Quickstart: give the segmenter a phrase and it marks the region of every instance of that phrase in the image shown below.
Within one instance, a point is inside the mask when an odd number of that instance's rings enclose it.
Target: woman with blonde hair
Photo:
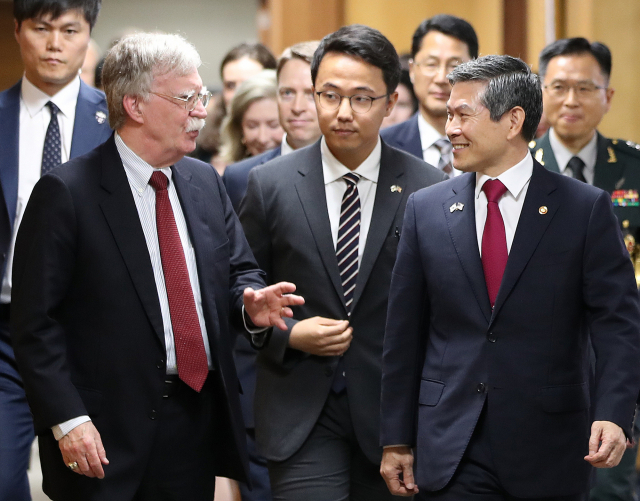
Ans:
[[[277,92],[276,72],[272,70],[264,70],[256,75],[244,81],[238,88],[230,104],[228,115],[223,122],[221,156],[226,165],[236,162],[244,158],[262,153],[279,145],[284,132],[280,125],[276,98]]]

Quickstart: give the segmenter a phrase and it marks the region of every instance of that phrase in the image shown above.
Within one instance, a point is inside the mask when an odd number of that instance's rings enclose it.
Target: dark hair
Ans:
[[[394,93],[400,79],[401,68],[398,55],[393,45],[384,35],[374,28],[358,24],[348,26],[345,26],[323,38],[314,54],[311,69],[312,82],[315,86],[318,69],[322,60],[327,53],[337,53],[349,55],[381,69],[388,94]]]
[[[455,38],[466,44],[471,58],[474,59],[478,57],[478,53],[479,47],[477,35],[472,25],[465,20],[448,14],[439,14],[422,22],[415,31],[412,40],[412,45],[411,54],[413,59],[420,50],[424,36],[431,31],[436,31]]]
[[[575,38],[561,39],[546,46],[541,52],[539,58],[539,66],[538,71],[542,80],[544,79],[548,64],[554,57],[565,55],[573,55],[590,54],[595,58],[602,72],[608,82],[610,77],[612,65],[612,57],[609,48],[605,45],[599,42],[590,43],[587,39],[580,37]]]
[[[14,16],[19,28],[24,20],[50,15],[52,19],[56,19],[67,12],[73,10],[81,10],[85,19],[92,30],[95,25],[101,6],[101,0],[14,0]]]
[[[260,43],[241,43],[230,50],[223,59],[220,65],[220,76],[222,79],[222,73],[225,66],[229,63],[246,57],[256,61],[262,65],[263,69],[276,69],[276,59],[266,46]]]
[[[538,76],[532,72],[528,65],[521,60],[510,56],[491,55],[479,58],[460,65],[447,76],[452,86],[460,82],[476,81],[487,82],[487,86],[481,97],[481,102],[489,111],[491,120],[496,122],[500,120],[505,113],[517,106],[522,107],[526,115],[522,129],[522,135],[527,142],[533,139],[542,114],[542,92]]]

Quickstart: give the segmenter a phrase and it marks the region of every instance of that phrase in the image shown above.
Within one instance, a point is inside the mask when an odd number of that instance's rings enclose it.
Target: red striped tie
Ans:
[[[156,215],[158,239],[174,338],[178,372],[181,380],[198,392],[202,389],[208,374],[208,365],[201,328],[198,318],[184,253],[167,190],[168,178],[164,173],[157,171],[152,174],[149,184],[156,190]]]

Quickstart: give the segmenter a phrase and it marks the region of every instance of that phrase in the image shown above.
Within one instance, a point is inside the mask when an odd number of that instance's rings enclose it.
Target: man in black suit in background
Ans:
[[[296,288],[291,284],[278,284],[266,288],[221,181],[212,166],[188,157],[206,117],[205,107],[209,99],[197,70],[201,59],[193,46],[177,35],[139,33],[121,40],[108,54],[102,71],[114,135],[105,144],[43,176],[34,189],[17,236],[13,278],[12,331],[15,353],[38,434],[45,492],[54,500],[212,500],[216,475],[246,480],[247,460],[229,323],[253,329],[254,343],[265,343],[269,324],[285,327],[280,315],[292,315],[287,305],[303,302],[298,296],[281,295]]]
[[[444,175],[418,159],[387,146],[379,137],[380,124],[398,99],[395,91],[400,73],[400,63],[393,45],[376,29],[353,24],[325,37],[316,51],[311,68],[322,139],[314,144],[251,170],[247,193],[241,205],[240,217],[256,259],[267,274],[268,283],[294,279],[306,301],[287,322],[288,331],[274,331],[267,349],[258,356],[255,408],[256,436],[259,452],[267,458],[274,499],[319,501],[346,499],[370,501],[392,499],[377,470],[382,451],[379,445],[379,414],[382,345],[388,290],[407,197],[413,191],[445,179]]]

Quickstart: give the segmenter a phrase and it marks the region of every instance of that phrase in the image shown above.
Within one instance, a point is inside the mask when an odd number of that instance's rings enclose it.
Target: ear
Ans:
[[[15,18],[14,20],[14,36],[18,42],[19,44],[19,40],[18,38],[20,34],[20,26],[17,20]]]
[[[610,88],[607,88],[605,92],[606,92],[605,96],[606,100],[606,107],[605,112],[608,112],[611,106],[613,96],[616,90],[612,87],[608,87]]]
[[[410,59],[409,62],[409,74],[411,83],[413,84],[415,83],[414,81],[415,67],[413,59]]]
[[[525,112],[522,107],[516,106],[510,110],[506,113],[502,120],[508,120],[508,124],[509,130],[508,129],[507,139],[511,140],[519,136],[520,136],[524,122],[525,118]]]
[[[125,95],[123,99],[123,106],[125,110],[130,119],[140,124],[144,124],[144,114],[143,112],[144,104],[142,100],[139,96],[131,95]]]
[[[391,113],[398,99],[398,92],[393,92],[389,97],[387,101],[386,106],[385,117],[388,117]]]

